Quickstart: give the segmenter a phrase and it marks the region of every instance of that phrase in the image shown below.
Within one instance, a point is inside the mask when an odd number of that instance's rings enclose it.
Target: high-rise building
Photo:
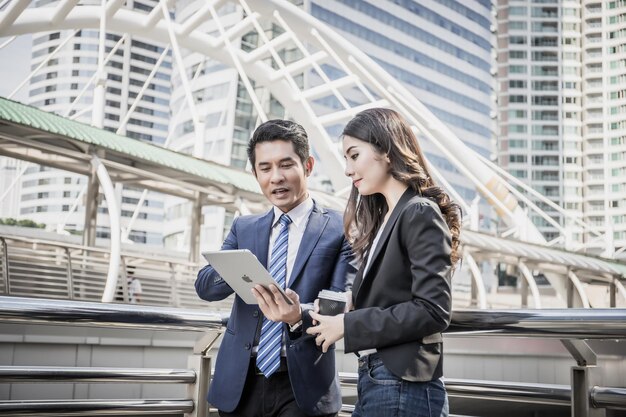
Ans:
[[[495,149],[495,89],[492,64],[494,44],[491,0],[480,0],[472,8],[456,1],[418,1],[313,0],[293,2],[331,27],[375,60],[419,99],[470,147],[489,159]],[[199,54],[184,57],[188,78],[199,77],[191,82],[201,118],[205,125],[203,157],[238,167],[246,167],[245,147],[257,121],[252,104],[235,70],[214,62],[206,61]],[[194,152],[193,124],[190,113],[184,111],[179,119],[176,115],[185,97],[175,70],[173,78],[172,106],[175,135],[172,139],[172,149]],[[433,144],[423,140],[424,151],[431,162],[467,202],[471,203],[476,195],[476,188],[442,154]],[[188,238],[184,219],[189,211],[189,203],[179,199],[168,199],[168,225],[166,229],[166,243],[173,245],[183,245]],[[221,232],[230,223],[220,221],[219,209],[205,207],[201,247],[219,247],[223,237]],[[261,91],[266,112],[272,117],[283,117],[284,109],[272,96]],[[238,8],[230,6],[219,11],[225,27],[240,20],[244,13]],[[182,3],[175,17],[183,21],[202,6],[202,1]],[[258,35],[250,33],[242,37],[241,48],[253,48],[259,45]],[[490,209],[484,203],[481,208],[484,215],[483,227],[489,227]],[[284,53],[286,63],[300,52],[295,49]],[[208,20],[202,29],[215,34],[217,29]],[[329,131],[331,139],[338,140],[341,130]],[[316,183],[322,188],[329,185],[321,176]],[[266,27],[266,35],[272,39],[274,27]],[[331,107],[339,103],[320,102],[315,105]],[[296,77],[296,82],[306,83],[306,77]],[[324,67],[331,73],[334,68]]]
[[[434,0],[421,1],[413,0],[389,0],[385,1],[363,0],[311,0],[304,5],[312,15],[330,26],[361,50],[365,52],[417,97],[431,112],[451,129],[466,145],[486,158],[490,158],[495,148],[495,89],[493,73],[493,54],[494,45],[492,7],[490,0],[476,1],[471,7],[462,2]],[[466,202],[471,203],[477,193],[473,184],[452,165],[432,143],[425,140],[421,142],[428,159],[454,187]],[[484,215],[489,210],[484,206]]]
[[[510,173],[566,210],[568,219],[536,198],[537,205],[543,209],[558,223],[565,226],[564,234],[539,215],[533,214],[533,221],[549,241],[563,235],[566,241],[562,242],[568,249],[607,253],[626,245],[626,146],[626,95],[623,88],[626,80],[626,3],[622,1],[541,0],[533,1],[497,0],[498,117],[499,162]],[[584,220],[592,229],[581,227],[574,219]]]
[[[609,246],[607,255],[611,254],[611,245],[617,253],[618,258],[626,259],[626,186],[626,1],[585,1],[581,4],[582,52],[582,66],[583,136],[584,196],[583,215],[585,220],[608,235],[604,242],[593,242],[594,236],[588,233],[584,237],[584,243],[591,243],[592,248]]]
[[[50,52],[54,51],[74,31],[59,31],[33,35],[31,67],[35,68],[44,60],[48,60],[43,68],[30,80],[28,104],[90,124],[93,101],[93,84],[79,97],[82,90],[91,80],[98,67],[98,31],[85,29],[80,31],[48,61]],[[84,204],[80,197],[86,186],[86,177],[42,166],[34,165],[27,169],[22,179],[18,215],[47,225],[50,229],[82,230],[84,219]],[[106,86],[104,116],[104,130],[117,131],[165,48],[143,39],[128,36],[119,46],[106,65]],[[159,144],[166,142],[169,119],[171,56],[167,54],[125,126],[120,133],[128,137]],[[134,242],[157,245],[162,245],[163,196],[152,192],[147,194],[128,239]],[[117,191],[121,207],[122,227],[127,226],[144,190],[126,186],[122,188],[118,185]],[[110,236],[106,206],[98,207],[97,237],[106,238]],[[155,0],[131,0],[125,7],[149,11],[159,2]],[[121,34],[106,33],[106,54],[110,52],[121,39]],[[50,7],[49,2],[40,2],[37,7]]]
[[[580,99],[578,91],[580,87],[580,40],[577,36],[570,38],[576,41],[572,44],[564,45],[561,29],[573,25],[580,26],[580,22],[570,22],[572,17],[564,16],[557,1],[526,2],[499,0],[497,11],[498,62],[499,162],[509,173],[526,183],[558,205],[563,206],[574,211],[583,202],[575,196],[581,188],[582,175],[576,169],[582,156],[580,119]],[[533,214],[531,219],[549,242],[560,234],[558,230],[537,214]],[[559,223],[563,223],[563,218],[546,204],[535,199],[535,203]],[[566,197],[564,191],[567,186],[573,190]],[[569,172],[566,186],[564,170]],[[561,71],[567,64],[568,74]],[[571,159],[570,164],[561,164]]]

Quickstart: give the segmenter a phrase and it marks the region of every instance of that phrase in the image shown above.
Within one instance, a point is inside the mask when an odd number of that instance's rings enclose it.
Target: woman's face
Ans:
[[[387,156],[378,152],[370,143],[348,136],[344,136],[343,141],[343,150],[346,161],[345,175],[351,178],[353,184],[358,190],[361,195],[370,195],[378,193],[384,193],[385,187],[391,177],[389,169],[390,163]]]

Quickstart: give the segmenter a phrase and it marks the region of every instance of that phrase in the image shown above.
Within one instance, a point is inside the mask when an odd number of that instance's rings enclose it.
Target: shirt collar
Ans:
[[[300,229],[306,222],[313,208],[314,204],[312,199],[309,195],[304,201],[294,208],[287,213],[291,219],[296,228]],[[277,225],[280,217],[283,213],[281,210],[274,206],[273,209],[274,213],[274,217],[272,227],[273,228]]]

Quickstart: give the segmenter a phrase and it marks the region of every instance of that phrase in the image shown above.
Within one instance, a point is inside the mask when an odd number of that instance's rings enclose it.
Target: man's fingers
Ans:
[[[273,310],[273,303],[268,302],[268,298],[273,301],[272,295],[268,292],[261,286],[256,286],[250,290],[255,297],[261,311],[265,317],[269,320],[273,321],[277,321],[277,317]]]
[[[252,291],[256,299],[258,304],[265,316],[268,316],[268,314],[273,308],[272,301],[273,303],[273,298],[271,295],[267,296],[268,292],[263,289],[260,291],[256,288],[253,288]]]
[[[262,295],[256,288],[252,288],[251,291],[254,296],[261,307],[262,304],[265,304],[265,301]]]
[[[299,296],[296,292],[289,288],[285,290],[285,292],[288,298],[292,300],[295,303],[293,304],[299,303]]]
[[[261,295],[266,303],[270,306],[275,305],[276,303],[274,295],[272,291],[268,291],[267,289],[260,285],[256,285],[255,288]]]
[[[267,319],[277,322],[293,323],[301,318],[301,312],[299,302],[299,297],[297,293],[288,289],[286,292],[291,304],[287,300],[275,285],[271,285],[267,288],[260,285],[255,285],[252,291],[258,303],[261,310]]]
[[[273,299],[276,304],[277,305],[282,308],[284,305],[288,305],[283,296],[275,285],[274,286],[273,284],[269,286],[273,297]]]
[[[275,285],[272,284],[268,286],[271,292],[272,292],[274,296],[280,295],[280,293],[278,289]]]
[[[258,295],[258,297],[264,297],[265,293],[267,292],[265,288],[260,285],[256,285],[250,290],[254,293],[252,294]]]

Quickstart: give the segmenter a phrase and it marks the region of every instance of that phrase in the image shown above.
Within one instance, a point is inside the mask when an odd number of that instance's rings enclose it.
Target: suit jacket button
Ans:
[[[256,310],[255,310],[252,315],[253,315],[254,318],[257,318],[259,316],[259,312]]]
[[[244,347],[246,350],[250,350],[251,346],[251,345],[250,343],[246,343],[244,346]]]

